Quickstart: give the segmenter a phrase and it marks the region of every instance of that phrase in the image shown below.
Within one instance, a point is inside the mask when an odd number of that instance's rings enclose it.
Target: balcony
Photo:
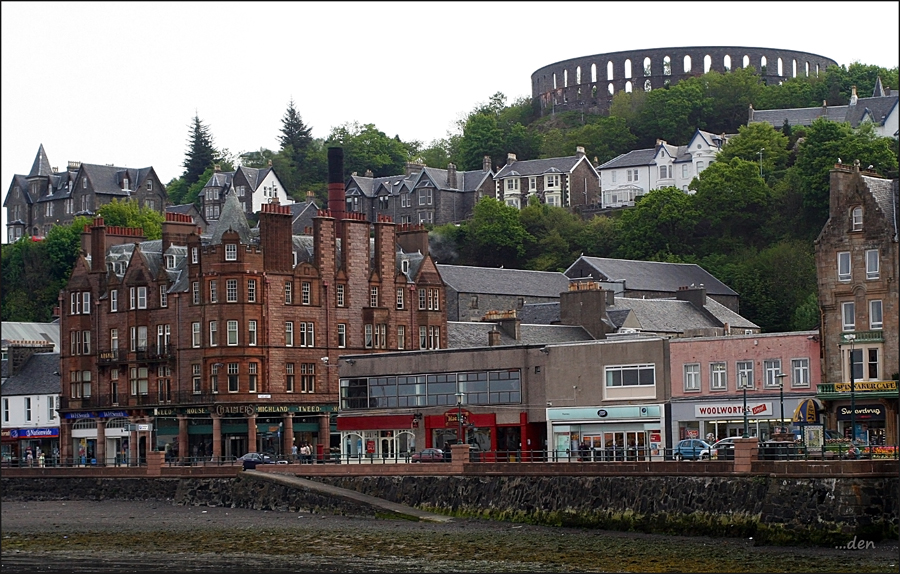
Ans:
[[[857,345],[872,343],[883,343],[884,339],[883,330],[874,330],[870,331],[860,331],[841,333],[840,336],[840,345],[850,345],[852,341],[848,339],[848,335],[853,335],[852,344]]]
[[[135,354],[137,362],[167,362],[175,357],[173,345],[164,345],[142,348],[138,348]]]

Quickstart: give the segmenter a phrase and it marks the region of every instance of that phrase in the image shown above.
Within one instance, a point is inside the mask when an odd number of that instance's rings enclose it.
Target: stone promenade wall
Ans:
[[[692,476],[653,477],[625,476],[497,476],[491,477],[433,476],[405,477],[377,476],[369,477],[315,477],[317,481],[431,511],[452,515],[544,524],[674,534],[754,537],[759,543],[838,545],[854,537],[874,541],[898,537],[900,478],[803,478]],[[71,499],[166,500],[177,504],[218,506],[368,516],[377,515],[374,509],[364,504],[301,488],[296,488],[242,473],[236,478],[1,478],[2,500],[62,500]]]

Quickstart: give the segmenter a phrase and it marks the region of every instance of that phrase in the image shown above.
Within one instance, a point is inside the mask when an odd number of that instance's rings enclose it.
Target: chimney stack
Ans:
[[[856,87],[855,85],[851,87],[851,95],[849,103],[850,106],[854,106],[857,104],[858,100],[857,89],[857,85]]]
[[[455,164],[449,162],[447,170],[448,182],[448,187],[455,189],[457,188],[457,169]]]
[[[576,149],[576,155],[579,159],[580,158],[585,156],[585,148],[582,146],[577,146]]]
[[[507,165],[511,165],[516,162],[517,158],[516,159],[516,154],[512,153],[508,153],[507,161]]]
[[[489,155],[485,155],[484,157],[483,155],[483,164],[482,171],[487,172],[491,172],[492,170],[492,163],[491,158]]]
[[[341,223],[345,216],[346,205],[343,172],[343,149],[340,147],[328,147],[328,209],[335,220],[335,226],[338,237],[340,235]]]

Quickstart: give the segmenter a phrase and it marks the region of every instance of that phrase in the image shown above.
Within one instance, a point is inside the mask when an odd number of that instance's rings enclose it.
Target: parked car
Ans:
[[[686,439],[678,442],[673,449],[673,457],[677,460],[704,460],[710,458],[711,445],[704,440],[696,439]]]
[[[255,452],[250,452],[236,459],[242,462],[242,466],[244,470],[255,469],[258,464],[273,464],[276,462],[268,455]]]
[[[731,452],[734,448],[735,441],[743,437],[737,436],[730,436],[732,437],[727,437],[713,443],[710,448],[709,454],[709,458],[724,458],[728,457],[733,458],[733,452]],[[757,437],[749,437],[753,439]]]
[[[443,462],[446,460],[445,455],[443,450],[435,448],[427,448],[423,450],[412,454],[410,461],[415,463],[428,462]]]

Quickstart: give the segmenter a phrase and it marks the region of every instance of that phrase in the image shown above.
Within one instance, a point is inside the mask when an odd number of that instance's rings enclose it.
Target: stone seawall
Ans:
[[[896,539],[900,530],[900,478],[830,478],[720,477],[612,477],[606,476],[498,477],[315,477],[316,481],[443,514],[532,523],[672,534],[751,537],[763,544],[842,544],[854,536],[864,540]],[[165,478],[1,478],[2,500],[53,500],[68,499],[167,500],[176,504],[217,506],[367,516],[376,516],[376,510],[362,503],[273,482],[244,472],[236,478],[185,479]]]

